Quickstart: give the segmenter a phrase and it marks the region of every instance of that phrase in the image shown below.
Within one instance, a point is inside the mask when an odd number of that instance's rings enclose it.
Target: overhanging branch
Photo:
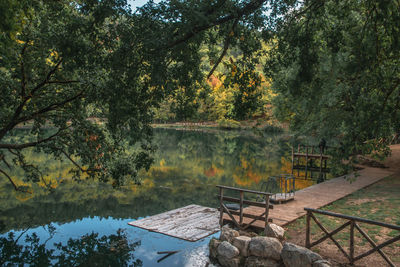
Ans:
[[[16,109],[13,116],[12,117],[9,122],[4,128],[0,130],[0,140],[12,129],[19,123],[18,119],[22,112],[26,104],[33,96],[36,92],[38,90],[45,85],[49,81],[51,77],[57,70],[61,63],[62,63],[63,59],[61,58],[59,62],[55,65],[53,69],[51,69],[44,80],[32,89],[28,95],[26,95],[20,104]],[[23,94],[26,94],[25,90]]]
[[[254,0],[247,4],[243,7],[228,15],[218,19],[210,23],[192,28],[190,32],[187,32],[184,36],[169,43],[167,46],[168,49],[180,44],[190,39],[199,33],[206,30],[218,25],[221,25],[227,22],[235,19],[239,19],[244,16],[250,14],[259,8],[265,3],[268,1],[266,0]]]
[[[230,44],[230,42],[232,38],[230,35],[230,33],[228,33],[228,35],[226,38],[224,45],[223,50],[220,56],[209,73],[207,77],[207,79],[209,79],[222,60],[224,57],[225,56]],[[232,27],[231,32],[233,32],[238,22],[238,19],[236,19],[233,24]]]
[[[61,81],[57,80],[52,80],[54,81],[49,81],[46,83],[51,84],[67,84],[74,83],[78,83],[81,81],[75,80],[65,80]]]
[[[18,150],[30,147],[33,147],[39,144],[50,141],[51,140],[55,137],[59,135],[62,131],[66,129],[67,128],[62,128],[64,129],[59,129],[56,133],[46,138],[33,142],[26,143],[22,144],[0,144],[0,149],[14,149]]]
[[[50,105],[42,109],[27,116],[22,117],[18,119],[17,124],[31,120],[35,118],[40,115],[50,111],[56,110],[58,108],[63,106],[68,103],[73,101],[83,96],[83,90],[76,95],[69,98],[63,101],[56,103]]]
[[[16,185],[12,179],[6,172],[1,169],[0,168],[0,173],[7,177],[7,178],[9,181],[13,186],[16,191],[19,191],[19,189],[17,185]]]

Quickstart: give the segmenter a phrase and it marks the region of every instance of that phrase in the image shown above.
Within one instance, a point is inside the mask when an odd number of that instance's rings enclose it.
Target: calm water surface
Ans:
[[[278,135],[260,137],[250,132],[209,132],[156,129],[154,138],[158,148],[153,167],[147,172],[141,172],[142,185],[129,185],[117,190],[113,189],[110,185],[93,182],[71,182],[67,170],[68,164],[47,160],[45,156],[31,152],[26,155],[46,167],[50,174],[49,178],[56,188],[52,193],[40,188],[33,188],[34,193],[30,194],[14,192],[5,179],[0,180],[0,265],[15,265],[22,264],[34,266],[58,265],[63,266],[132,266],[204,266],[207,259],[207,244],[211,236],[197,242],[189,242],[140,229],[127,225],[128,222],[191,204],[197,204],[212,207],[217,206],[215,185],[220,184],[257,189],[268,176],[290,172],[290,148],[288,142]],[[157,251],[181,250],[180,252],[157,263],[162,256]],[[299,181],[296,186],[300,188],[310,185],[311,181]],[[13,179],[21,178],[24,174],[16,172]]]

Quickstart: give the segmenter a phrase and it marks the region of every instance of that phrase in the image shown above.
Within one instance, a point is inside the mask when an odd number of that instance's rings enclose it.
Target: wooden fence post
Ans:
[[[300,157],[298,156],[297,159],[297,168],[300,164]],[[298,167],[297,171],[297,175],[299,178],[300,174],[300,171]],[[300,147],[301,147],[299,143],[298,145],[298,154],[300,153]]]
[[[311,217],[310,215],[310,211],[307,211],[306,220],[306,248],[310,248],[310,221]]]
[[[220,218],[219,223],[222,228],[223,220],[223,211],[224,213],[223,208],[223,188],[220,187]]]
[[[265,225],[264,232],[266,236],[267,234],[268,218],[269,214],[269,197],[270,197],[269,195],[265,195],[265,210],[266,208],[265,213]]]
[[[320,176],[322,174],[323,164],[323,158],[322,149],[320,149]]]
[[[305,173],[305,179],[307,179],[308,173],[308,150],[309,148],[310,147],[306,146],[306,158]]]
[[[242,225],[243,221],[243,204],[244,192],[242,191],[240,191],[240,215],[239,224]]]
[[[294,170],[294,147],[292,144],[292,156],[291,154],[292,158],[292,168],[291,173],[293,176]]]
[[[355,221],[353,220],[351,220],[350,229],[350,264],[353,265],[354,263],[354,227]]]

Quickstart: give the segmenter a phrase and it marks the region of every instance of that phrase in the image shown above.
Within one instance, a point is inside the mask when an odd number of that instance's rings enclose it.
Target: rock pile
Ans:
[[[221,234],[219,239],[211,239],[209,245],[210,253],[210,257],[224,267],[237,267],[241,266],[252,267],[309,267],[331,267],[330,263],[322,258],[319,254],[300,246],[286,242],[282,244],[284,233],[284,229],[279,226],[274,224],[269,224],[267,231],[267,236],[256,236],[255,234],[239,232],[226,225],[222,227]]]

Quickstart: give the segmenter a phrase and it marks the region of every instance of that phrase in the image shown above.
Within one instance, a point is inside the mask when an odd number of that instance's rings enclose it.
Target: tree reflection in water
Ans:
[[[79,238],[74,239],[70,238],[66,244],[58,243],[54,243],[54,249],[47,248],[46,244],[49,239],[42,244],[36,233],[30,235],[26,235],[24,244],[19,244],[20,239],[25,232],[16,237],[13,232],[10,232],[7,237],[0,237],[0,266],[21,266],[25,265],[34,266],[126,266],[142,266],[142,260],[134,258],[133,253],[136,248],[141,245],[140,241],[129,243],[126,235],[122,230],[118,230],[116,234],[106,235],[99,237],[97,233],[87,234]]]
[[[148,172],[139,172],[143,180],[142,185],[130,184],[114,190],[110,184],[90,180],[72,181],[69,172],[70,165],[49,160],[45,155],[29,150],[25,156],[48,170],[47,182],[55,188],[49,191],[40,184],[32,186],[32,194],[14,192],[9,184],[0,179],[0,265],[13,266],[23,265],[40,266],[54,265],[59,266],[115,266],[134,265],[158,266],[156,249],[162,251],[174,249],[185,251],[163,261],[160,265],[175,266],[193,266],[192,261],[197,262],[206,257],[208,238],[199,243],[191,244],[129,227],[128,238],[122,233],[115,234],[117,229],[126,227],[128,222],[143,217],[149,216],[191,204],[196,204],[211,207],[218,207],[215,184],[221,184],[258,189],[260,181],[283,171],[282,166],[290,168],[291,164],[283,164],[282,159],[290,159],[290,148],[286,139],[278,135],[258,137],[251,133],[231,132],[198,132],[155,129],[154,143],[159,147],[154,157],[155,162]],[[24,173],[16,171],[11,175],[23,184]],[[57,232],[52,234],[50,225],[58,223]],[[125,240],[138,240],[137,235],[141,241],[131,244]],[[25,229],[30,229],[20,237],[18,235]],[[205,250],[197,250],[200,245]],[[56,242],[63,244],[52,244]]]

